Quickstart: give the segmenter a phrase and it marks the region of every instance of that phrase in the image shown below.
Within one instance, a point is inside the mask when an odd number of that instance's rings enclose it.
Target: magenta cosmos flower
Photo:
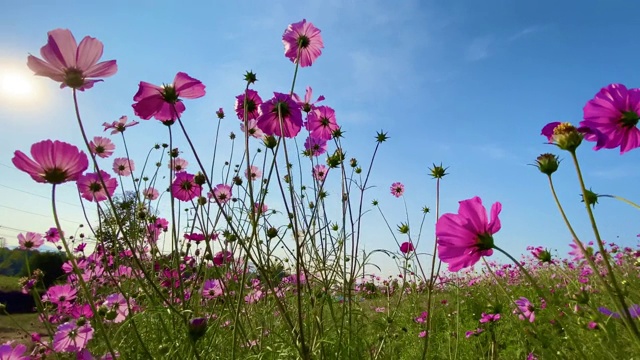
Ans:
[[[143,195],[145,199],[150,200],[156,200],[159,196],[159,191],[152,187],[150,187],[143,190]]]
[[[14,349],[12,346],[12,342],[8,342],[0,345],[0,359],[5,360],[28,360],[32,358],[29,356],[24,354],[27,349],[26,345],[22,344],[17,344]]]
[[[245,119],[245,106],[246,108],[246,120],[257,119],[260,114],[260,106],[263,102],[261,98],[256,91],[247,88],[246,93],[236,96],[235,109],[237,115],[239,120],[244,121]]]
[[[294,100],[301,106],[304,112],[308,113],[316,108],[315,104],[326,99],[323,95],[322,95],[317,98],[314,102],[311,101],[313,92],[312,88],[309,85],[306,89],[304,99],[301,99],[298,95],[294,93],[293,96]]]
[[[104,126],[104,131],[106,131],[110,129],[112,130],[110,134],[115,134],[119,132],[121,132],[121,133],[125,131],[127,127],[135,126],[136,125],[140,123],[138,121],[134,121],[127,123],[127,116],[121,116],[118,121],[114,121],[111,123],[105,122],[101,125]]]
[[[62,352],[76,352],[86,348],[88,341],[92,339],[94,330],[88,322],[85,322],[82,326],[78,326],[74,320],[63,324],[58,327],[53,339],[53,346],[55,351]]]
[[[262,174],[262,171],[256,166],[251,165],[249,169],[245,170],[245,176],[249,179],[253,181],[257,180],[257,179],[261,178]]]
[[[146,82],[140,82],[138,91],[132,99],[136,102],[132,106],[136,115],[143,119],[147,120],[154,116],[156,120],[164,121],[171,121],[175,120],[185,111],[185,107],[180,98],[185,98],[192,99],[199,98],[205,95],[205,86],[200,81],[189,76],[186,73],[180,72],[175,77],[173,83],[170,85],[157,86]]]
[[[584,120],[579,124],[594,131],[598,135],[587,135],[585,139],[591,141],[599,141],[593,149],[597,150],[604,148],[611,149],[619,147],[621,154],[640,146],[640,130],[637,126],[640,119],[640,89],[627,89],[623,84],[610,84],[599,91],[592,100],[588,101],[584,108]]]
[[[306,128],[310,132],[312,137],[314,137],[325,140],[331,140],[334,131],[340,129],[336,121],[335,111],[331,108],[327,106],[320,106],[308,113]]]
[[[521,297],[517,300],[515,300],[515,304],[516,304],[518,308],[514,310],[514,314],[517,314],[520,320],[527,320],[532,323],[535,321],[535,308],[531,302],[525,297]]]
[[[299,63],[301,67],[311,66],[316,59],[320,56],[324,47],[322,37],[320,34],[321,31],[310,22],[309,23],[304,18],[301,22],[290,24],[283,34],[283,42],[285,49],[285,56],[290,59],[293,63]]]
[[[202,187],[195,182],[195,175],[184,172],[180,172],[176,174],[176,175],[171,187],[173,197],[181,201],[188,201],[200,196],[202,191]]]
[[[399,182],[395,182],[391,185],[390,190],[391,194],[396,197],[398,198],[402,196],[404,192],[405,188],[403,184]]]
[[[454,272],[473,265],[483,256],[492,256],[494,244],[493,235],[500,230],[501,224],[498,216],[502,207],[500,202],[494,203],[491,209],[491,218],[488,222],[486,211],[479,196],[471,199],[460,201],[458,214],[447,213],[441,216],[436,225],[437,247],[440,260],[448,264],[448,270]]]
[[[325,153],[327,149],[327,141],[323,139],[312,136],[309,136],[305,141],[304,146],[305,148],[304,155],[312,157],[317,157]]]
[[[45,140],[31,145],[31,153],[33,160],[20,151],[15,151],[12,162],[17,168],[29,174],[36,182],[56,184],[77,180],[80,175],[88,168],[88,157],[76,147],[70,144],[58,141]]]
[[[25,234],[21,233],[17,236],[19,243],[21,249],[25,250],[29,250],[36,249],[43,245],[44,241],[42,235],[34,232],[28,232]]]
[[[61,238],[61,234],[59,230],[55,227],[51,227],[46,233],[45,231],[45,236],[46,240],[53,243],[57,243],[60,239]]]
[[[287,94],[274,92],[274,98],[260,105],[261,114],[257,120],[257,125],[265,134],[270,135],[282,136],[292,138],[298,134],[303,124],[301,110],[300,106]],[[282,124],[279,122],[282,118]]]
[[[40,53],[44,61],[32,55],[28,56],[27,66],[37,75],[49,77],[53,80],[61,83],[60,88],[69,87],[83,91],[92,87],[96,82],[104,81],[98,78],[113,76],[117,71],[117,65],[115,60],[97,63],[103,53],[103,43],[96,39],[86,35],[78,46],[75,39],[69,29],[57,29],[49,32],[47,44],[41,48]]]
[[[405,254],[412,252],[416,249],[412,243],[413,242],[403,242],[400,246],[400,251]]]
[[[106,186],[106,192],[101,182],[98,173],[88,173],[80,177],[77,181],[77,185],[82,197],[89,201],[96,202],[107,200],[107,190],[110,197],[113,195],[118,184],[116,179],[111,177],[108,173],[100,170],[100,175]]]

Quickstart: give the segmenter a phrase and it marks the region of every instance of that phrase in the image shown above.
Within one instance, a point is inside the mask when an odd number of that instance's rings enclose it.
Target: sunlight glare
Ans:
[[[28,78],[26,74],[22,74],[17,72],[0,72],[0,93],[2,96],[11,98],[17,100],[26,100],[34,96],[34,87],[32,81]]]

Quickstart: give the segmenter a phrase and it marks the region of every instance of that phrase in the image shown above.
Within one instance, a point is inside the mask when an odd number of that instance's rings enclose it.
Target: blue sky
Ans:
[[[27,151],[32,143],[49,138],[82,144],[73,115],[70,93],[46,78],[31,78],[25,64],[28,53],[37,54],[46,41],[46,32],[58,27],[69,28],[79,41],[85,34],[99,38],[105,45],[104,59],[118,59],[119,73],[79,97],[85,123],[91,135],[103,135],[101,124],[124,115],[135,118],[130,105],[140,80],[156,83],[170,82],[177,71],[183,71],[207,84],[207,97],[189,102],[183,118],[199,149],[209,155],[216,124],[214,111],[223,106],[228,115],[222,126],[221,134],[240,133],[237,120],[232,117],[234,97],[243,91],[242,75],[247,69],[257,72],[259,81],[254,88],[266,99],[273,91],[286,92],[290,86],[294,66],[284,57],[281,36],[287,25],[305,18],[321,29],[326,49],[314,65],[300,70],[295,91],[301,94],[309,84],[317,95],[324,95],[346,133],[347,154],[363,162],[370,156],[376,131],[383,129],[391,136],[377,158],[368,199],[378,199],[392,225],[405,221],[403,202],[388,195],[391,182],[400,181],[406,185],[406,199],[412,225],[418,223],[422,206],[435,207],[435,182],[428,177],[428,166],[441,162],[451,170],[442,185],[442,211],[457,211],[457,201],[479,195],[488,207],[495,201],[503,202],[502,231],[495,236],[498,245],[518,255],[529,245],[542,245],[567,253],[570,236],[556,211],[545,177],[530,165],[540,153],[552,151],[564,159],[560,171],[554,176],[560,197],[583,240],[593,240],[569,157],[546,144],[539,134],[542,126],[551,121],[580,121],[584,104],[604,86],[617,81],[631,87],[640,87],[636,58],[640,55],[633,38],[640,26],[624,19],[640,10],[640,4],[627,1],[432,1],[336,1],[284,2],[194,2],[164,7],[153,1],[115,1],[98,5],[82,1],[15,2],[0,12],[0,74],[26,74],[33,83],[34,93],[21,99],[4,94],[0,99],[0,233],[12,245],[19,230],[43,231],[52,226],[48,185],[36,184],[25,174],[13,169],[11,158],[15,150]],[[621,156],[618,151],[592,151],[588,143],[578,150],[587,183],[597,193],[614,194],[638,201],[640,149]],[[604,240],[635,246],[640,229],[637,210],[614,200],[602,199],[595,209]],[[166,129],[155,121],[146,121],[126,133],[140,163],[151,144],[166,141]],[[365,249],[396,248],[376,212],[365,215]],[[83,222],[74,185],[68,184],[60,189],[60,212],[69,230]],[[422,251],[431,251],[432,236],[424,238]],[[187,151],[183,156],[194,163]]]

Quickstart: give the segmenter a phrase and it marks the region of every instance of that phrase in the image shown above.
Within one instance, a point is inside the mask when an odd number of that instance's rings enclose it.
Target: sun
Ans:
[[[35,95],[35,87],[28,73],[11,70],[0,69],[0,93],[5,99],[8,98],[14,100],[27,100],[32,99]]]

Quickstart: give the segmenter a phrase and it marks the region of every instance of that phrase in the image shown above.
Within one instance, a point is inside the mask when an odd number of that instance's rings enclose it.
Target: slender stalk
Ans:
[[[635,337],[637,342],[640,342],[640,333],[634,319],[632,318],[624,297],[617,281],[611,264],[599,232],[591,206],[587,200],[587,191],[577,157],[575,151],[570,151],[575,166],[583,196],[583,198],[590,222],[601,254],[607,270],[607,274],[612,284],[615,294],[624,313],[624,320],[630,330]],[[593,271],[598,271],[595,267]]]
[[[425,337],[422,355],[423,360],[427,358],[428,354],[428,350],[431,327],[432,299],[433,290],[438,273],[434,273],[437,256],[437,235],[434,238],[434,248],[432,256],[431,270],[430,277],[428,284],[427,315],[426,323],[427,333]],[[440,202],[440,178],[436,178],[436,223],[439,218]],[[439,267],[438,272],[439,274]]]

